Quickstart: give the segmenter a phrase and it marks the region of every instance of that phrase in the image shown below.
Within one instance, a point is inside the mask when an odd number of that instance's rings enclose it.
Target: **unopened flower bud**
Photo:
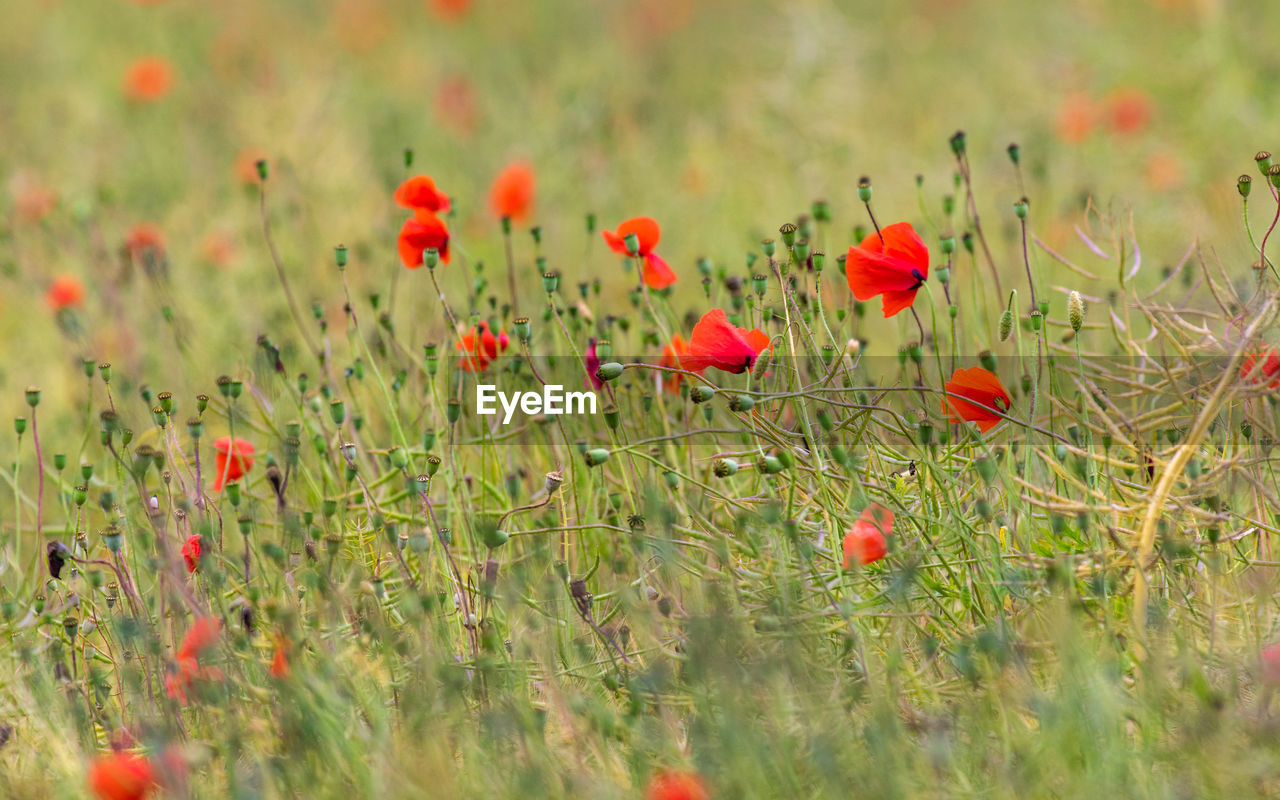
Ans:
[[[1084,323],[1085,305],[1078,291],[1073,291],[1069,294],[1067,306],[1069,322],[1074,332],[1079,332]]]

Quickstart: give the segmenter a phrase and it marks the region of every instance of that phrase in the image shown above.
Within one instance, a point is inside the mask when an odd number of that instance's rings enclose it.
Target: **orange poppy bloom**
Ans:
[[[87,782],[90,789],[99,800],[145,800],[153,795],[158,786],[156,771],[148,759],[138,754],[126,752],[114,752],[97,757],[90,766],[87,775]]]
[[[679,360],[683,368],[699,372],[709,367],[714,367],[723,371],[738,374],[752,367],[758,354],[771,344],[767,334],[757,329],[750,330],[732,326],[723,309],[713,309],[705,314],[693,328],[687,351]]]
[[[448,19],[458,19],[465,15],[470,8],[473,0],[430,0],[430,5],[439,16]]]
[[[877,503],[872,503],[864,509],[859,518],[843,539],[842,546],[844,556],[843,567],[848,570],[855,560],[863,567],[881,559],[887,554],[887,544],[886,537],[891,534],[894,516],[891,510]]]
[[[228,267],[236,255],[236,247],[229,233],[224,230],[215,230],[208,233],[202,242],[201,251],[204,258],[212,264],[221,267]]]
[[[524,162],[516,162],[505,168],[492,183],[490,194],[490,205],[496,217],[520,220],[528,218],[531,212],[535,188],[535,177],[531,166]]]
[[[1082,92],[1072,92],[1065,97],[1060,105],[1057,120],[1057,131],[1060,138],[1067,143],[1080,143],[1091,134],[1097,114],[1096,106],[1092,98]]]
[[[272,661],[269,668],[269,674],[273,677],[280,679],[288,677],[291,671],[291,667],[288,658],[288,641],[283,635],[277,634],[275,638],[276,640]]]
[[[871,233],[858,246],[849,248],[846,264],[846,275],[850,289],[858,300],[866,301],[881,294],[884,318],[889,318],[912,305],[918,290],[927,280],[929,269],[929,250],[909,223],[899,222],[884,227],[879,234]]]
[[[683,369],[682,360],[688,353],[688,344],[679,333],[673,335],[671,341],[664,349],[662,357],[659,363],[661,366],[678,369]],[[671,393],[677,393],[684,375],[663,372],[661,376],[661,383],[664,390]]]
[[[189,537],[183,545],[181,551],[188,573],[193,573],[198,570],[202,552],[201,541],[201,536],[197,534]]]
[[[982,367],[958,368],[944,387],[948,395],[944,401],[944,409],[952,422],[974,422],[981,432],[985,433],[1005,419],[1003,415],[1012,405],[1011,398],[996,375]]]
[[[233,445],[229,437],[224,436],[216,440],[214,444],[216,452],[215,461],[216,474],[214,484],[214,491],[221,491],[225,484],[239,481],[253,466],[255,448],[250,442],[237,437]]]
[[[199,663],[200,657],[216,643],[221,627],[220,621],[213,617],[202,617],[197,619],[184,637],[176,653],[176,668],[170,671],[165,679],[166,693],[184,705],[187,703],[187,691],[198,681],[216,681],[224,679],[223,673],[215,667],[202,667]]]
[[[29,222],[39,222],[51,213],[58,204],[58,194],[44,184],[33,172],[22,170],[15,174],[8,185],[13,196],[15,212],[20,219]]]
[[[1147,127],[1153,115],[1152,103],[1148,95],[1137,88],[1121,88],[1110,93],[1106,98],[1105,107],[1107,119],[1111,129],[1116,133],[1125,134],[1138,132]]]
[[[710,794],[701,776],[694,772],[684,771],[665,771],[653,776],[646,791],[646,800],[710,800]]]
[[[1257,384],[1265,384],[1270,388],[1280,388],[1280,354],[1274,348],[1265,352],[1246,355],[1239,372],[1241,378]]]
[[[237,179],[245,185],[256,186],[260,180],[257,163],[267,159],[266,152],[253,146],[240,151],[235,158],[234,172]]]
[[[497,356],[509,348],[509,336],[501,329],[495,337],[486,322],[477,323],[476,329],[468,329],[455,344],[455,349],[464,354],[461,367],[468,372],[483,372]]]
[[[68,275],[61,275],[52,280],[46,293],[46,300],[51,309],[55,311],[60,311],[66,308],[82,306],[84,301],[85,289],[82,283],[78,278]]]
[[[645,285],[652,289],[659,290],[676,283],[677,276],[664,259],[653,252],[661,236],[660,228],[657,222],[649,217],[637,217],[625,221],[618,226],[616,232],[605,230],[601,234],[612,251],[624,256],[630,256],[625,241],[628,234],[635,234],[637,238],[637,256],[644,259],[643,278]]]
[[[126,247],[135,260],[142,260],[148,256],[161,256],[165,249],[165,238],[160,228],[153,223],[139,223],[131,229],[125,241]]]
[[[394,194],[394,201],[399,205],[417,211],[421,210],[436,213],[447,213],[451,206],[450,198],[443,192],[438,189],[433,179],[425,175],[417,175],[406,180],[398,187]]]
[[[168,61],[158,57],[147,57],[135,61],[126,71],[124,87],[126,95],[135,101],[148,102],[159,100],[169,92],[174,82],[173,70]]]
[[[404,222],[398,238],[398,247],[400,256],[405,266],[413,270],[424,264],[423,251],[431,247],[438,250],[441,262],[448,264],[450,259],[449,246],[450,235],[447,227],[443,221],[430,211],[417,210],[414,215]]]

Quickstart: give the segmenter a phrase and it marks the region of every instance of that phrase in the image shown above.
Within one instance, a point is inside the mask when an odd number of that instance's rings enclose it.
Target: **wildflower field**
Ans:
[[[881,4],[848,0],[33,0],[9,5],[0,37],[0,577],[0,798],[645,798],[1280,798],[1280,483],[1272,457],[1280,422],[1280,201],[1279,6],[1214,0],[910,0]]]

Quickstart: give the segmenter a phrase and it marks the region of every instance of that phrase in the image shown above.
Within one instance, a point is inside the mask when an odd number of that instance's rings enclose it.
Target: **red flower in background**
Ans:
[[[99,800],[144,800],[152,796],[158,785],[156,770],[148,759],[138,754],[126,752],[115,752],[97,757],[91,764],[87,773],[87,784]]]
[[[220,621],[212,617],[201,617],[196,620],[182,641],[176,653],[176,668],[165,677],[166,693],[184,705],[188,702],[187,691],[198,681],[219,681],[224,677],[221,671],[215,667],[202,667],[199,662],[204,653],[216,643],[221,627]]]
[[[929,250],[909,223],[899,222],[884,227],[879,234],[871,233],[858,246],[849,248],[846,264],[846,276],[851,291],[858,300],[867,301],[878,295],[882,296],[883,316],[888,318],[911,306],[919,289],[927,280],[929,269]]]
[[[1273,686],[1280,686],[1280,643],[1274,643],[1263,649],[1261,655],[1262,678],[1264,682]]]
[[[172,66],[165,60],[158,57],[147,57],[136,61],[126,70],[124,86],[126,95],[135,101],[148,102],[159,100],[169,92],[174,80]]]
[[[262,150],[255,147],[249,147],[240,151],[235,158],[234,171],[237,180],[248,186],[256,186],[261,180],[257,165],[259,161],[267,160],[267,154]]]
[[[479,115],[476,93],[471,82],[463,74],[445,78],[439,82],[434,99],[434,109],[436,116],[460,135],[470,134],[476,129]]]
[[[1079,143],[1086,139],[1092,132],[1097,114],[1096,103],[1084,92],[1072,92],[1065,97],[1060,105],[1056,123],[1059,138],[1068,143]]]
[[[193,573],[198,570],[202,553],[201,536],[198,534],[190,536],[183,545],[181,551],[188,573]]]
[[[288,659],[289,643],[283,634],[277,633],[275,637],[275,646],[272,661],[268,671],[271,676],[281,680],[288,677],[291,672],[291,667]]]
[[[165,237],[159,226],[153,223],[145,222],[134,225],[125,239],[125,246],[134,260],[141,261],[149,257],[159,258],[165,252]]]
[[[46,300],[51,309],[56,312],[71,307],[83,306],[85,289],[81,281],[73,276],[64,275],[53,278],[46,292]]]
[[[473,0],[429,0],[430,5],[437,15],[446,19],[458,19],[465,15],[469,10]]]
[[[646,800],[709,800],[710,794],[703,779],[697,773],[685,771],[665,771],[659,773],[652,778],[646,791]]]
[[[891,510],[877,503],[873,503],[865,508],[843,540],[842,547],[844,555],[843,567],[848,570],[855,560],[864,567],[881,559],[887,554],[887,546],[886,537],[891,534],[894,516]]]
[[[518,220],[526,219],[530,216],[535,190],[535,177],[532,168],[525,162],[517,162],[507,166],[495,179],[490,190],[490,204],[493,212],[497,217]]]
[[[435,213],[447,213],[451,206],[450,198],[442,191],[438,189],[433,179],[425,175],[417,175],[406,180],[398,187],[394,194],[394,201],[399,205],[417,211],[427,211]]]
[[[758,354],[771,344],[767,334],[757,329],[749,330],[731,325],[723,309],[713,309],[705,314],[695,326],[692,332],[686,353],[680,357],[680,367],[699,373],[709,367],[714,367],[723,371],[738,374],[752,367]]]
[[[1148,126],[1153,115],[1152,103],[1147,93],[1135,88],[1121,88],[1110,92],[1105,101],[1105,114],[1110,127],[1116,133],[1125,134],[1139,132]]]
[[[1011,398],[997,376],[983,367],[971,367],[956,370],[944,387],[948,395],[944,401],[944,408],[952,422],[974,422],[981,432],[985,433],[1004,419],[1003,415],[1012,405]]]
[[[596,373],[602,363],[597,353],[597,339],[594,337],[589,337],[589,345],[584,356],[584,362],[587,374],[586,382],[591,389],[598,390],[603,386],[604,381],[597,377]]]
[[[616,231],[602,230],[602,235],[608,245],[614,252],[624,256],[630,256],[625,240],[629,234],[635,234],[638,242],[637,256],[644,259],[643,276],[644,283],[650,288],[657,290],[665,288],[676,282],[677,276],[664,259],[653,252],[661,237],[660,227],[656,221],[649,217],[637,217],[625,221],[619,225]]]
[[[33,172],[26,170],[19,170],[9,182],[9,188],[13,197],[15,214],[21,219],[28,222],[39,222],[49,215],[58,204],[58,193],[50,188]]]
[[[679,333],[673,335],[669,344],[664,348],[663,355],[659,363],[661,366],[678,369],[683,369],[682,360],[688,353],[688,344]],[[678,392],[680,383],[683,378],[683,375],[663,372],[661,380],[664,390],[671,393]]]
[[[233,483],[242,478],[253,467],[255,448],[250,442],[237,437],[233,444],[229,437],[221,437],[214,442],[216,452],[215,459],[215,467],[216,473],[213,487],[215,491],[221,491],[227,483]]]
[[[487,323],[479,321],[474,329],[468,329],[455,344],[455,349],[464,354],[461,367],[468,372],[483,372],[501,352],[505,352],[509,346],[509,336],[501,329],[496,336],[491,332]]]
[[[1274,348],[1262,353],[1248,354],[1245,358],[1240,369],[1240,378],[1259,384],[1265,383],[1270,388],[1280,388],[1280,356]]]
[[[450,234],[444,222],[432,212],[419,210],[403,224],[398,239],[399,254],[405,266],[413,270],[424,264],[423,251],[429,248],[434,248],[438,251],[441,262],[448,264],[450,259],[449,246]]]

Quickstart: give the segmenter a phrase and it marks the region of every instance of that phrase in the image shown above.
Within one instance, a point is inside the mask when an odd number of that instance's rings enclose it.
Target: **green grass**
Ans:
[[[466,18],[445,23],[422,3],[174,3],[44,3],[13,10],[0,34],[0,174],[9,190],[0,206],[0,392],[17,421],[0,447],[0,796],[86,798],[88,765],[115,743],[183,767],[165,791],[175,797],[639,797],[659,770],[697,770],[715,797],[1224,797],[1280,795],[1275,698],[1258,656],[1276,637],[1275,390],[1240,373],[1244,356],[1270,348],[1280,295],[1273,270],[1250,270],[1278,205],[1252,158],[1279,119],[1268,94],[1280,63],[1266,36],[1280,11],[1187,3],[899,3],[880,9],[830,2],[477,2]],[[590,338],[609,340],[622,374],[602,389],[598,416],[517,417],[506,427],[473,413],[475,375],[459,368],[449,316],[507,331],[512,346],[485,374],[502,390],[582,386]],[[878,300],[855,304],[837,258],[873,227],[857,189],[868,174],[878,223],[912,222],[930,250],[933,270],[910,311],[885,321]],[[715,307],[773,338],[773,357],[755,374],[685,374],[677,393],[657,389],[662,346]],[[407,272],[396,255],[395,185],[423,171],[454,197],[452,264]],[[504,235],[485,205],[490,179],[517,157],[537,170],[536,215],[511,235],[526,342],[510,314]],[[945,420],[942,387],[956,367],[992,365],[1013,399],[1006,422],[987,435]],[[635,269],[607,250],[598,231],[640,214],[662,222],[661,251],[681,278],[672,291],[637,293]],[[1100,124],[1084,142],[1063,141],[1056,117],[1071,91],[1102,99],[1122,87],[1147,95],[1152,119],[1130,134]],[[840,541],[872,501],[896,513],[886,559],[846,571]],[[205,614],[224,624],[200,662],[223,676],[190,684],[185,705],[165,690],[186,631]],[[122,98],[123,69],[147,53],[168,57],[178,74],[173,92],[152,105]],[[213,492],[214,440],[230,433],[254,443],[257,461],[233,491]],[[437,113],[436,89],[461,75],[473,86],[477,125],[467,134]],[[129,256],[122,243],[137,222],[157,222],[167,239],[161,264]],[[87,285],[83,306],[57,315],[43,305],[49,280],[69,273]],[[822,272],[803,271],[779,229],[792,222],[826,258]],[[59,203],[40,220],[18,213],[24,183],[54,189]],[[233,165],[249,147],[265,154],[270,178],[244,186]],[[235,251],[221,267],[202,254],[209,233],[223,232]],[[206,556],[190,575],[178,550],[198,533]],[[1246,231],[1235,179],[1253,175]],[[1070,290],[1087,300],[1079,332],[1067,314]],[[958,127],[967,132],[963,163],[947,142]],[[1033,320],[1028,275],[1048,313]],[[978,223],[957,170],[969,169]],[[692,386],[717,389],[707,403],[691,402]],[[295,320],[277,270],[299,302]],[[1025,229],[1012,205],[1029,197]],[[51,575],[49,546],[67,563]],[[290,673],[269,671],[281,649]]]

